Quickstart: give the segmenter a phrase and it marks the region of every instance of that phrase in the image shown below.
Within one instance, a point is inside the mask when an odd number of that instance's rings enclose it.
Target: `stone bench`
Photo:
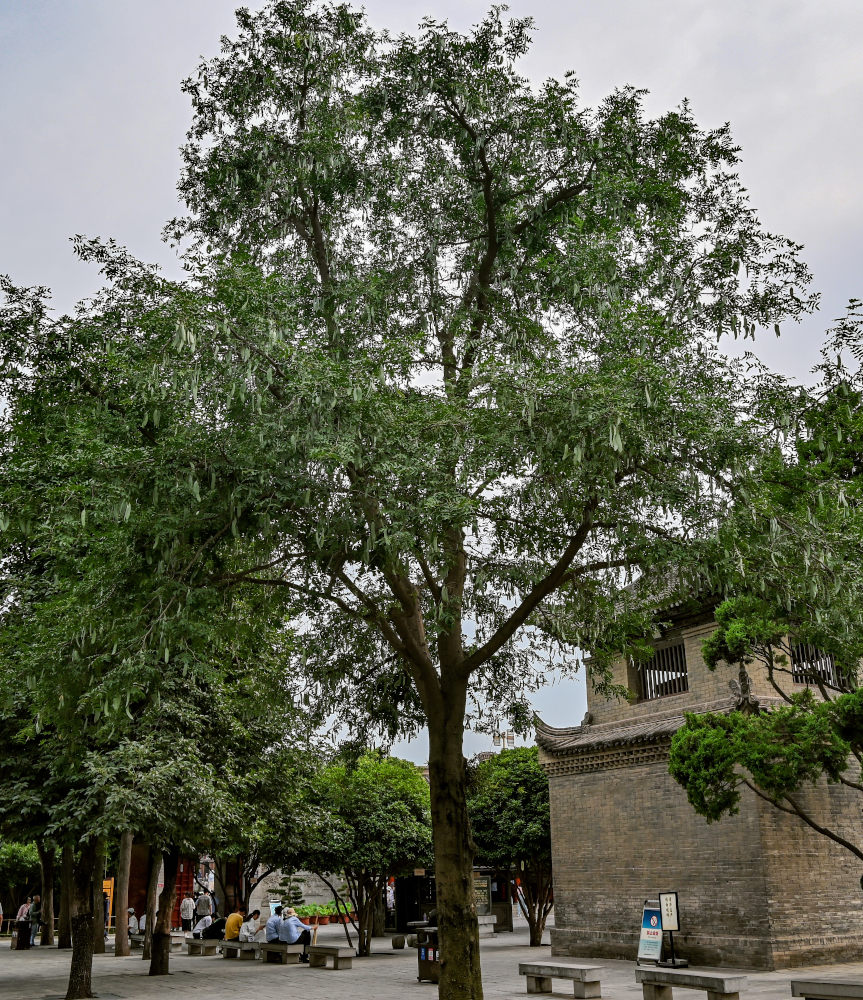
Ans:
[[[526,962],[518,965],[519,974],[527,977],[527,994],[552,993],[552,979],[565,979],[573,982],[573,996],[582,1000],[601,997],[601,987],[599,975],[602,966],[547,962]]]
[[[262,943],[258,945],[259,954],[262,960],[267,963],[298,964],[300,955],[304,952],[303,944],[289,944],[285,942],[276,941],[274,942]]]
[[[672,987],[707,991],[708,1000],[739,1000],[739,993],[747,982],[747,976],[738,974],[722,974],[660,968],[636,968],[636,982],[642,984],[644,1000],[672,1000]]]
[[[259,945],[254,942],[241,942],[237,939],[219,941],[222,951],[223,958],[227,959],[252,960],[256,959]]]
[[[196,955],[204,956],[217,954],[219,943],[218,939],[189,938],[185,939],[187,954],[191,956]]]
[[[311,945],[308,950],[310,967],[322,968],[326,967],[328,958],[332,958],[332,966],[335,970],[352,968],[352,960],[355,955],[354,950],[345,946]]]
[[[847,981],[811,980],[791,980],[792,996],[807,998],[807,1000],[863,1000],[863,981],[851,982]]]
[[[132,949],[143,948],[145,935],[141,933],[132,933],[130,936],[130,945]]]

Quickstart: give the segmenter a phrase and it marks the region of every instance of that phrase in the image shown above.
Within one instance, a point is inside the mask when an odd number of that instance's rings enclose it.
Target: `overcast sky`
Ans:
[[[852,296],[863,297],[863,185],[860,180],[863,157],[863,1],[847,0],[511,0],[510,13],[536,19],[535,45],[522,69],[534,80],[575,70],[585,103],[594,104],[618,85],[630,84],[649,89],[648,110],[657,115],[689,97],[697,120],[706,127],[729,121],[743,151],[742,176],[766,227],[801,242],[822,297],[822,313],[776,339],[766,337],[755,348],[773,367],[802,379],[816,361],[822,330]],[[175,189],[190,106],[178,85],[203,56],[216,54],[220,35],[233,32],[235,3],[228,0],[0,0],[0,269],[20,283],[52,286],[57,306],[66,309],[96,288],[96,274],[74,261],[67,239],[76,233],[114,238],[144,260],[160,262],[168,273],[179,273],[170,251],[159,242],[162,225],[178,211]],[[424,14],[447,19],[460,29],[480,19],[488,4],[474,0],[426,0],[422,3],[370,0],[365,6],[373,23],[398,31],[412,29]],[[555,725],[577,724],[584,713],[583,688],[568,681],[541,694],[535,703],[546,720]],[[487,745],[480,738],[470,751]]]

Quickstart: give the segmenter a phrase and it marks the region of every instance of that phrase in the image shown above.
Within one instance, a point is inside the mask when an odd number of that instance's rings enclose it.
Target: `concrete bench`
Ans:
[[[258,944],[254,942],[241,942],[237,939],[223,940],[219,942],[222,950],[222,954],[225,959],[253,960],[257,958]]]
[[[185,938],[187,954],[191,956],[196,955],[204,956],[217,954],[219,945],[219,941],[215,939],[205,939]]]
[[[132,933],[130,936],[130,945],[132,949],[143,948],[145,935],[140,933]]]
[[[636,982],[642,984],[644,1000],[672,1000],[672,987],[707,991],[708,1000],[739,1000],[739,993],[748,981],[745,975],[733,974],[729,975],[694,971],[657,968],[636,968]]]
[[[863,980],[854,982],[845,981],[813,980],[791,980],[792,996],[808,998],[808,1000],[861,1000],[863,996]]]
[[[603,966],[547,962],[519,963],[519,974],[527,977],[527,994],[552,993],[552,979],[565,979],[573,982],[573,996],[582,1000],[601,997],[601,987],[599,973]]]
[[[289,944],[285,942],[275,941],[277,942],[260,943],[258,946],[259,954],[262,960],[267,963],[298,964],[300,955],[304,952],[303,944]]]
[[[308,950],[310,967],[322,968],[326,967],[328,958],[332,958],[332,966],[335,970],[352,968],[352,960],[355,955],[354,950],[345,946],[311,945]]]

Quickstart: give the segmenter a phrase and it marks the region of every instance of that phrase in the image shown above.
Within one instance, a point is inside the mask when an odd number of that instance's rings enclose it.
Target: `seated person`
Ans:
[[[225,931],[226,918],[223,917],[214,919],[210,916],[211,924],[201,931],[200,935],[202,939],[212,939],[221,940]]]
[[[260,916],[260,910],[254,909],[246,921],[241,925],[238,937],[241,942],[250,942],[254,941],[259,928],[258,924],[258,920]]]
[[[235,907],[234,911],[228,916],[225,927],[225,940],[238,940],[240,929],[245,920],[246,907],[238,903]]]
[[[192,934],[193,938],[200,939],[204,930],[208,929],[212,925],[213,921],[212,917],[208,914],[201,917],[194,926],[192,930]]]
[[[128,909],[128,928],[129,934],[135,934],[139,933],[139,923],[137,917],[136,919],[134,908],[130,907]]]
[[[279,940],[279,926],[281,919],[282,907],[278,905],[274,907],[272,914],[266,922],[265,927],[265,939],[269,944]]]
[[[300,943],[304,946],[300,959],[301,962],[308,962],[308,947],[311,942],[311,927],[302,923],[292,906],[284,910],[284,916],[279,925],[279,940],[289,944]]]

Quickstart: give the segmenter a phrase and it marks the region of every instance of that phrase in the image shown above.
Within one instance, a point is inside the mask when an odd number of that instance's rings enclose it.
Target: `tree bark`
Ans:
[[[93,925],[94,884],[96,871],[97,844],[95,840],[90,840],[81,845],[72,867],[71,888],[71,912],[72,958],[66,1000],[84,1000],[92,995]]]
[[[103,894],[102,884],[104,877],[106,858],[106,845],[105,838],[99,838],[96,847],[96,855],[93,890],[94,894],[93,907],[93,948],[94,954],[104,954],[106,950],[106,943],[104,938],[105,928]]]
[[[429,731],[429,770],[437,897],[437,917],[441,963],[439,1000],[483,1000],[478,927],[472,872],[474,853],[467,812],[463,743],[466,683],[456,683],[457,690],[449,695],[443,690],[438,712],[427,712]]]
[[[41,894],[43,922],[40,939],[40,946],[52,946],[54,942],[54,901],[53,894],[55,870],[55,848],[53,844],[46,845],[41,841],[37,841],[37,849],[39,856],[41,876]]]
[[[115,896],[115,957],[124,957],[130,955],[130,941],[128,933],[128,895],[133,835],[130,830],[124,830],[121,835],[119,850],[117,880]]]
[[[60,894],[60,907],[58,929],[58,949],[67,949],[72,947],[71,920],[72,897],[73,891],[73,851],[71,845],[65,843],[62,848],[61,863]]]
[[[161,853],[151,845],[149,848],[146,905],[145,935],[143,945],[143,960],[151,960],[152,944],[156,910],[156,897],[161,861]]]
[[[164,885],[159,897],[158,911],[152,937],[152,954],[149,975],[152,976],[169,974],[169,968],[171,937],[171,919],[176,897],[176,888],[179,859],[179,847],[173,846],[163,852],[162,859],[164,874]]]

